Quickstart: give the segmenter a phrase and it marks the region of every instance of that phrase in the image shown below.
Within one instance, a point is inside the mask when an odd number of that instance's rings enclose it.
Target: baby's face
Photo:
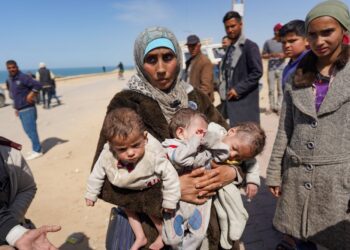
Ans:
[[[115,137],[114,137],[110,143],[110,146],[115,155],[116,158],[124,163],[129,163],[136,164],[143,156],[145,152],[145,145],[147,142],[147,133],[145,132],[143,133],[139,132],[132,132],[127,138]]]
[[[222,141],[229,146],[229,156],[228,160],[233,161],[242,161],[250,159],[254,157],[251,146],[250,145],[250,140],[246,139],[242,136],[239,136],[236,132],[231,129],[227,132],[229,133],[224,137]]]
[[[184,129],[183,138],[184,139],[186,140],[196,135],[197,136],[203,137],[207,131],[208,127],[208,123],[201,117],[200,116],[196,116],[192,118],[190,124]]]

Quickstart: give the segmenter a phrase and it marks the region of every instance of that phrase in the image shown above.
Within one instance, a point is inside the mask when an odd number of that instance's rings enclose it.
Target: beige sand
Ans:
[[[57,92],[61,97],[63,105],[55,107],[49,110],[44,110],[42,106],[38,106],[38,125],[39,135],[46,153],[40,158],[29,162],[38,186],[38,192],[26,216],[34,221],[37,226],[45,224],[58,224],[62,226],[62,230],[57,233],[48,235],[51,241],[62,249],[104,249],[105,237],[111,205],[99,200],[94,208],[85,206],[84,196],[86,184],[95,150],[99,133],[108,104],[113,95],[119,91],[125,86],[126,80],[117,80],[117,73],[108,73],[87,77],[57,81]],[[1,135],[23,144],[23,154],[31,150],[30,143],[22,128],[19,120],[14,114],[13,108],[9,105],[0,109],[1,122],[0,127]],[[260,158],[262,165],[262,176],[264,174],[274,135],[277,117],[273,115],[267,118],[262,114],[262,120],[269,135],[267,148]],[[73,246],[65,243],[68,236],[79,231],[87,237],[82,243]],[[264,88],[261,97],[261,106],[266,108],[266,88]],[[133,72],[126,72],[126,79],[130,77]],[[11,104],[8,98],[7,103]]]
[[[99,200],[94,208],[85,206],[84,195],[86,182],[96,147],[98,136],[106,110],[107,105],[112,97],[125,86],[126,80],[117,80],[117,74],[106,74],[96,76],[65,80],[58,80],[57,94],[62,96],[63,105],[55,107],[49,110],[44,110],[42,106],[38,106],[38,129],[45,153],[42,157],[28,162],[37,181],[38,191],[27,215],[37,226],[49,223],[62,225],[62,231],[49,236],[56,246],[61,246],[69,235],[76,232],[83,232],[88,238],[89,246],[94,249],[104,249],[104,242],[110,208],[113,206]],[[1,122],[0,127],[1,135],[23,144],[22,152],[24,155],[31,150],[30,142],[23,130],[19,120],[14,114],[13,109],[10,105],[0,109]],[[79,248],[75,247],[69,249],[89,249],[86,244],[81,244]],[[126,72],[126,79],[130,76],[131,72]],[[61,249],[68,249],[66,245]],[[9,98],[6,103],[10,103]]]

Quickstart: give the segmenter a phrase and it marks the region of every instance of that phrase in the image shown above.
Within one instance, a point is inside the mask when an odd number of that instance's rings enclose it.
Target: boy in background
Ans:
[[[279,34],[281,39],[282,45],[283,50],[286,57],[290,58],[289,62],[285,67],[283,71],[282,78],[282,89],[284,90],[285,85],[288,78],[294,73],[299,62],[309,50],[308,49],[308,42],[306,38],[305,26],[305,22],[302,20],[292,20],[286,24],[280,29]]]

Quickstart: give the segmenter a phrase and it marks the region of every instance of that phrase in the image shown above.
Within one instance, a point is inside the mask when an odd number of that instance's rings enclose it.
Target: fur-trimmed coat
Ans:
[[[166,138],[170,138],[168,124],[157,102],[151,98],[134,91],[124,90],[113,97],[107,109],[107,113],[116,108],[121,107],[128,107],[134,109],[142,118],[145,124],[147,131],[160,141],[164,141]],[[161,182],[148,189],[141,191],[136,191],[114,187],[106,178],[100,196],[104,201],[124,207],[134,211],[156,216],[161,217],[161,205],[162,201],[161,188]],[[206,115],[210,121],[218,123],[228,129],[228,125],[204,93],[198,90],[194,90],[188,94],[189,101],[195,102],[198,106],[198,110]],[[220,236],[220,232],[215,209],[211,210],[210,226],[208,230],[210,249],[218,249]],[[149,221],[143,224],[144,231],[151,243],[155,239],[157,233],[148,218],[141,218]],[[106,141],[101,131],[94,159],[93,164],[96,162]]]
[[[344,49],[339,59],[336,63],[337,72],[331,84],[328,92],[317,113],[315,106],[315,95],[312,85],[315,79],[315,56],[312,52],[305,56],[299,65],[294,76],[290,78],[291,81],[287,83],[281,113],[279,127],[267,172],[266,185],[271,186],[282,186],[282,194],[278,201],[274,221],[275,227],[280,231],[298,238],[311,240],[330,249],[350,249],[350,64],[348,60],[349,49]]]

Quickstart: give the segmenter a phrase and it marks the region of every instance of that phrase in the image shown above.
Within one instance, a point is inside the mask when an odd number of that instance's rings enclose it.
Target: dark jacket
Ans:
[[[51,77],[51,73],[49,69],[45,68],[41,68],[38,70],[39,74],[39,79],[40,83],[42,83],[44,88],[48,88],[53,86],[53,82]]]
[[[26,108],[34,106],[36,104],[29,104],[26,99],[27,95],[32,91],[37,93],[42,88],[42,84],[33,79],[32,77],[19,71],[17,75],[13,77],[8,77],[9,89],[12,97],[14,101],[14,107],[16,110],[20,110]]]
[[[231,128],[241,122],[251,121],[253,122],[260,123],[259,104],[259,80],[263,73],[262,62],[258,45],[247,38],[242,49],[242,53],[238,61],[231,79],[227,80],[228,89],[234,88],[240,98],[236,99],[226,100],[227,114],[229,118]]]
[[[116,108],[121,107],[129,107],[137,111],[144,121],[147,131],[160,141],[170,137],[167,121],[163,115],[160,107],[156,101],[149,97],[133,91],[125,90],[115,95],[108,106],[107,113]],[[146,190],[140,191],[134,191],[126,189],[122,189],[114,186],[106,179],[101,193],[100,198],[107,202],[131,209],[137,212],[143,212],[150,215],[161,217],[160,213],[162,201],[161,184],[159,183]],[[194,101],[198,106],[198,110],[206,114],[209,120],[218,123],[228,129],[228,127],[225,121],[204,93],[198,90],[193,90],[189,95],[189,100]],[[214,208],[212,213],[209,231],[209,241],[219,245],[220,231]],[[144,230],[150,242],[154,241],[157,235],[157,231],[147,223],[143,223]],[[96,162],[106,142],[106,139],[101,132],[93,163]]]

